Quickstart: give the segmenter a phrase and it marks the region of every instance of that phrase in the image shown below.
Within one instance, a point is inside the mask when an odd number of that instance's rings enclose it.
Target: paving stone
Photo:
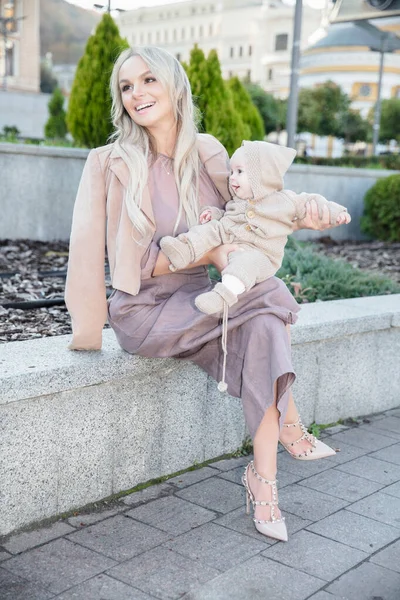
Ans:
[[[395,416],[388,416],[383,419],[380,420],[374,424],[374,428],[377,429],[382,429],[387,431],[388,432],[394,432],[400,435],[400,419]]]
[[[380,435],[384,435],[385,436],[389,439],[393,439],[394,441],[393,443],[400,440],[400,433],[382,428],[380,430],[377,424],[364,424],[359,427],[359,429],[363,430],[372,431]],[[400,419],[395,419],[399,421]]]
[[[261,556],[255,556],[209,582],[203,586],[184,596],[184,600],[305,600],[315,591],[324,586],[326,582]]]
[[[184,473],[175,477],[168,479],[168,484],[173,484],[179,488],[183,488],[208,478],[216,475],[215,469],[208,467],[204,467],[199,469],[198,469]]]
[[[331,463],[330,467],[331,466],[345,463],[365,455],[366,451],[363,449],[345,443],[338,440],[334,440],[330,446],[336,450],[336,454],[333,456],[324,458],[323,461],[326,461],[327,464]]]
[[[340,432],[345,431],[350,427],[340,424],[324,429],[323,431],[329,435],[333,435]]]
[[[57,600],[154,600],[154,597],[147,594],[137,589],[132,588],[124,583],[104,574],[100,574],[76,586],[57,596]]]
[[[400,443],[398,443],[393,445],[388,448],[385,448],[370,454],[371,457],[382,460],[399,465],[400,465]]]
[[[380,492],[376,492],[368,497],[358,501],[348,507],[349,511],[369,517],[373,519],[387,524],[400,529],[400,503],[397,498]]]
[[[159,499],[133,509],[127,512],[126,515],[133,518],[158,528],[166,532],[178,535],[197,527],[215,518],[215,513],[197,505],[173,496]]]
[[[383,567],[400,573],[400,539],[398,541],[390,545],[379,552],[370,558],[370,562],[377,564]]]
[[[369,518],[344,510],[340,511],[322,520],[307,527],[307,530],[324,536],[347,545],[364,551],[371,554],[391,542],[398,539],[399,535],[399,530]]]
[[[67,520],[69,524],[78,529],[85,526],[91,525],[98,522],[120,513],[125,510],[127,510],[127,505],[122,505],[119,507],[112,509],[99,512],[94,512],[80,515],[68,518]]]
[[[243,465],[243,467],[249,462],[253,459],[253,455],[247,455],[247,456],[228,458],[230,459],[225,459],[208,464],[211,467],[222,471],[226,471],[237,467]]]
[[[122,515],[118,515],[106,520],[69,535],[67,539],[78,543],[118,561],[126,560],[165,541],[170,536],[160,530]]]
[[[376,483],[335,469],[331,469],[301,481],[299,485],[311,488],[342,499],[352,502],[360,499],[377,491],[383,487],[383,484]]]
[[[276,541],[259,533],[255,528],[252,518],[253,511],[251,509],[251,515],[246,515],[244,508],[239,508],[230,512],[215,520],[214,522],[220,525],[241,533],[245,534],[265,543],[269,546],[276,543]],[[311,521],[303,519],[296,515],[285,513],[288,532],[289,536],[312,523]]]
[[[389,416],[393,416],[400,417],[400,408],[396,408],[388,411],[385,411],[385,414]]]
[[[279,489],[296,482],[300,480],[302,476],[280,470],[278,474],[278,485]],[[244,468],[242,466],[235,469],[225,472],[221,472],[219,476],[220,477],[234,482],[242,485],[241,478],[244,472]]]
[[[54,598],[54,594],[47,591],[37,584],[30,582],[25,579],[2,568],[0,568],[0,596],[1,600],[45,600]]]
[[[58,521],[47,527],[43,527],[27,532],[21,533],[11,536],[7,542],[3,543],[3,547],[9,552],[15,555],[29,549],[74,531],[74,528],[63,522]]]
[[[355,475],[373,481],[387,485],[400,480],[400,466],[394,465],[394,464],[372,458],[369,456],[363,456],[354,460],[338,466],[334,469]]]
[[[305,487],[298,484],[293,484],[282,489],[279,493],[279,504],[282,511],[291,513],[312,521],[316,521],[322,519],[328,515],[348,505],[346,501]]]
[[[42,587],[55,594],[60,593],[73,586],[115,565],[115,561],[72,542],[67,539],[63,538],[48,543],[43,546],[29,550],[24,553],[14,557],[7,561],[7,570],[24,578],[30,582]]]
[[[391,437],[390,439],[383,433],[375,433],[375,427],[374,432],[357,427],[331,436],[330,440],[331,442],[340,446],[340,442],[344,442],[366,450],[370,452],[392,445],[394,441]]]
[[[245,505],[245,491],[244,487],[218,477],[213,477],[176,492],[176,496],[184,499],[209,509],[223,513],[229,512],[234,509]]]
[[[284,544],[279,544],[264,551],[262,555],[324,580],[331,581],[335,579],[343,573],[368,557],[366,553],[310,532],[302,530],[290,537],[288,542]]]
[[[400,498],[400,482],[397,482],[383,489],[382,492],[383,493],[394,496],[398,498]]]
[[[5,551],[0,550],[0,562],[1,562],[10,558],[11,558],[12,555]]]
[[[108,573],[114,577],[128,584],[136,587],[162,600],[172,600],[180,597],[194,587],[198,586],[219,575],[220,571],[205,564],[201,560],[193,560],[163,547],[159,547],[146,552],[111,569]]]
[[[308,600],[341,600],[336,596],[334,596],[323,590],[318,592],[315,595],[311,596],[310,597]]]
[[[176,490],[175,486],[169,484],[164,482],[159,484],[152,485],[148,487],[133,493],[121,498],[121,501],[126,504],[132,506],[141,504],[150,500],[165,496],[172,494]]]
[[[291,473],[299,477],[299,478],[308,477],[333,467],[333,465],[325,459],[305,461],[292,458],[286,451],[278,455],[278,481],[280,472],[283,471]]]
[[[248,536],[218,525],[214,523],[207,523],[170,541],[165,542],[163,546],[194,560],[199,560],[209,566],[222,571],[226,570],[265,549],[265,542],[258,541]]]
[[[355,569],[345,574],[327,587],[327,591],[332,593],[341,599],[346,600],[360,599],[365,600],[399,600],[400,580],[400,574],[370,563],[364,563]]]

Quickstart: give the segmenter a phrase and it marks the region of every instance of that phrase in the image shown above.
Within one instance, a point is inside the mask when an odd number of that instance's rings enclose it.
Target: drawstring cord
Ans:
[[[222,380],[218,384],[218,390],[221,392],[226,392],[228,387],[228,386],[225,380],[226,367],[227,351],[227,340],[228,318],[228,303],[224,300],[223,316],[222,327],[222,347],[224,356],[223,361]]]

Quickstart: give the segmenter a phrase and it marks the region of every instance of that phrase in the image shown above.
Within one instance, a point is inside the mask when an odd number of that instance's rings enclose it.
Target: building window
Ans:
[[[182,28],[181,31],[181,39],[184,40],[185,38],[185,28]]]
[[[181,59],[181,53],[176,53],[176,58],[179,62]]]
[[[159,42],[160,40],[160,31],[157,31],[156,34],[156,41]]]
[[[164,33],[164,42],[168,42],[168,30],[165,30]]]
[[[4,5],[3,14],[0,14],[0,16],[9,19],[15,19],[15,0],[6,0]],[[5,28],[7,33],[12,33],[17,31],[17,20],[7,21]],[[0,2],[0,9],[2,6]]]
[[[148,32],[147,37],[147,43],[150,44],[152,43],[152,36],[151,32]]]
[[[214,5],[210,5],[210,12],[214,12],[215,8]]]
[[[177,39],[177,31],[175,28],[173,31],[173,40],[176,41]]]
[[[213,23],[209,24],[209,36],[212,36],[213,34],[213,24],[211,24]]]
[[[248,69],[246,75],[246,79],[247,81],[251,81],[251,71],[252,70]]]
[[[275,51],[284,51],[288,49],[288,34],[277,34],[275,38]]]
[[[241,45],[239,48],[239,57],[242,57],[243,55],[243,48]]]
[[[230,57],[233,58],[234,56],[234,47],[231,47],[230,50]]]
[[[191,12],[193,13],[191,14],[196,14],[196,7],[192,7]]]
[[[272,81],[273,79],[273,70],[274,69],[270,68],[268,70],[268,81]]]
[[[191,26],[190,31],[191,38],[193,39],[195,35],[195,30],[193,26]]]
[[[136,35],[132,34],[131,39],[131,44],[134,45],[135,45],[136,41],[135,43],[135,36]]]
[[[15,74],[14,63],[15,65],[15,44],[9,40],[6,43],[6,47],[4,47],[4,44],[0,44],[0,77],[14,76]]]
[[[199,37],[202,37],[203,35],[203,25],[200,25],[199,28]]]
[[[252,47],[253,46],[249,45],[248,50],[248,56],[252,56]]]
[[[367,84],[362,84],[359,89],[359,96],[362,97],[369,97],[371,94],[371,86]]]
[[[140,33],[140,44],[143,44],[144,40],[144,36],[143,33]]]
[[[233,73],[230,69],[228,72],[228,78],[232,78],[233,74]]]

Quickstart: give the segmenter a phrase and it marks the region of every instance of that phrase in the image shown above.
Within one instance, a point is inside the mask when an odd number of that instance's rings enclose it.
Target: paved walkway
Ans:
[[[285,452],[279,453],[279,477],[280,505],[286,515],[290,538],[288,543],[274,542],[255,531],[251,518],[244,512],[245,496],[240,478],[249,457],[223,460],[127,496],[99,512],[79,515],[55,522],[52,526],[13,536],[0,547],[0,599],[5,600],[149,600],[153,599],[222,600],[400,600],[400,408],[370,418],[350,427],[338,426],[324,432],[322,436],[333,447],[341,449],[335,457],[311,462],[296,461]]]

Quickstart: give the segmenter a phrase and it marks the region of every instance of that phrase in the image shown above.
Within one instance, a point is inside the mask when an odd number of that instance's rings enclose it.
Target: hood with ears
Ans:
[[[251,188],[255,199],[263,197],[275,191],[283,189],[283,178],[288,169],[296,156],[296,152],[294,149],[262,141],[243,141],[242,145],[245,155],[245,164]]]

